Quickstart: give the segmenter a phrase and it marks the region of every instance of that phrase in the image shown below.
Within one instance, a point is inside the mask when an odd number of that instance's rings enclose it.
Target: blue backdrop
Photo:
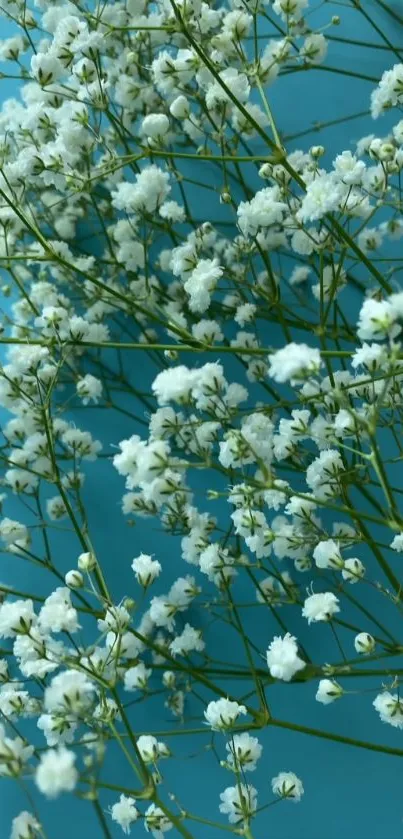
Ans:
[[[397,839],[403,835],[403,762],[398,758],[366,751],[288,731],[268,730],[261,735],[264,751],[258,770],[249,780],[259,789],[261,804],[269,795],[270,778],[280,770],[292,770],[303,779],[306,794],[300,804],[280,803],[261,816],[254,830],[255,839]],[[86,489],[91,535],[116,599],[135,592],[130,560],[141,552],[155,554],[165,568],[160,590],[166,590],[171,579],[190,570],[181,561],[176,539],[162,536],[156,521],[140,521],[131,529],[121,515],[120,502],[124,483],[106,459],[88,468]],[[319,67],[308,73],[291,74],[272,87],[270,99],[277,122],[286,136],[293,136],[318,121],[322,123],[368,111],[370,92],[375,83],[361,78],[349,77]],[[268,697],[275,716],[375,742],[403,747],[403,733],[381,724],[371,705],[372,697],[354,696],[325,708],[314,701],[315,684],[273,687]],[[163,766],[169,785],[190,811],[218,819],[219,794],[231,779],[204,748],[207,739],[195,736],[191,744],[187,737],[172,740],[175,756]],[[100,830],[89,803],[62,796],[54,802],[40,802],[49,839],[99,839]],[[399,59],[385,50],[330,43],[327,64],[336,70],[347,66],[353,72],[378,79],[385,68]],[[325,144],[328,159],[374,129],[369,117],[365,115],[288,142],[289,148],[306,148],[313,143]],[[136,432],[142,434],[145,428],[122,414],[96,409],[86,412],[85,425],[104,443],[105,451],[112,454],[118,442]],[[331,34],[374,42],[382,46],[382,40],[365,19],[342,4],[325,4],[315,14],[314,22],[329,20],[329,11],[338,8],[343,24]],[[2,556],[1,579],[25,589],[48,593],[49,581],[40,578],[29,565],[17,559]],[[148,732],[173,726],[158,700],[133,706],[132,719],[136,731]],[[14,782],[2,779],[0,790],[1,812],[0,837],[7,837],[11,819],[28,804]],[[374,0],[363,0],[363,5],[393,43],[403,50],[403,30]],[[155,371],[152,365],[133,356],[126,360],[135,386],[148,390]],[[326,651],[322,646],[323,626],[307,628],[296,620],[292,629],[317,652],[317,661],[326,660]],[[79,550],[75,539],[62,536],[57,544],[60,571],[74,567]],[[118,756],[110,760],[104,777],[131,786],[125,767]],[[263,652],[276,627],[267,617],[253,629]],[[195,839],[215,839],[216,831],[196,824],[191,828]],[[20,504],[8,498],[4,514],[17,518],[20,514]],[[0,95],[3,100],[16,93],[12,83],[1,80]],[[225,639],[217,628],[217,656],[225,657]],[[122,837],[121,830],[110,823],[111,836]],[[199,214],[208,220],[210,212],[207,202]],[[143,835],[142,824],[133,827],[133,836]],[[11,34],[1,19],[1,38]],[[117,800],[112,794],[104,799],[105,807]],[[337,651],[329,645],[329,657],[337,658]],[[218,738],[220,756],[224,758],[224,748]],[[75,418],[79,427],[82,420],[80,411]],[[403,10],[403,3],[389,4]],[[357,305],[352,295],[351,308]]]

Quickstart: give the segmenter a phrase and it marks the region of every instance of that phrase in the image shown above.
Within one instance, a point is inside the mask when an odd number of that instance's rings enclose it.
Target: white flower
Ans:
[[[144,817],[144,826],[147,832],[151,833],[154,839],[162,839],[164,833],[170,830],[173,826],[173,824],[165,814],[161,808],[152,803],[145,812]]]
[[[63,792],[69,792],[73,791],[77,783],[79,775],[77,770],[74,765],[76,757],[74,752],[63,747],[56,749],[50,749],[42,755],[38,766],[35,773],[35,781],[40,791],[49,798],[54,798]]]
[[[283,771],[273,778],[271,782],[272,789],[274,794],[294,801],[295,802],[299,802],[304,792],[302,781],[292,772],[285,772]]]
[[[116,822],[122,829],[125,834],[129,834],[131,825],[137,820],[139,813],[135,805],[135,799],[121,794],[119,801],[112,805],[111,810],[111,814],[112,820]]]
[[[65,504],[61,496],[58,495],[46,500],[46,511],[49,517],[53,521],[57,521],[65,517],[67,513],[66,509]]]
[[[214,320],[203,319],[192,325],[192,334],[195,339],[203,343],[213,344],[223,340],[224,336],[219,323]]]
[[[190,107],[188,101],[184,95],[178,95],[175,99],[170,105],[169,109],[171,114],[177,119],[181,120],[186,119],[189,115],[190,111]]]
[[[10,839],[33,839],[37,834],[39,837],[40,825],[36,818],[30,813],[26,811],[22,811],[19,815],[14,818],[12,822],[12,827]]]
[[[270,673],[273,677],[288,682],[292,679],[294,675],[305,667],[305,663],[298,655],[298,646],[295,637],[288,633],[283,638],[276,636],[270,644],[266,654],[266,658]]]
[[[304,8],[308,7],[308,0],[274,0],[273,5],[273,9],[285,22],[290,17],[298,21],[302,16]]]
[[[320,64],[326,56],[328,45],[324,36],[320,33],[310,33],[305,39],[299,54],[307,61],[312,64]]]
[[[20,542],[26,543],[29,539],[29,534],[26,526],[18,521],[14,521],[8,518],[3,518],[0,524],[0,537],[6,546],[17,544]]]
[[[253,304],[249,303],[245,303],[240,306],[238,306],[235,314],[234,319],[239,325],[243,327],[247,323],[253,320],[257,310],[257,306]]]
[[[344,567],[342,571],[342,576],[344,580],[351,583],[355,583],[359,581],[365,574],[365,568],[362,562],[357,558],[348,558],[344,563]]]
[[[242,9],[238,8],[225,14],[222,23],[222,31],[232,39],[233,39],[246,37],[251,27],[253,18]]]
[[[204,313],[208,308],[210,304],[212,291],[214,290],[218,281],[223,275],[223,270],[220,266],[217,259],[204,259],[200,260],[185,282],[184,287],[189,297],[189,307],[192,312],[199,313]]]
[[[170,753],[166,745],[162,742],[158,742],[156,738],[151,735],[141,735],[137,740],[137,746],[143,760],[147,763],[155,763],[161,757],[167,757]]]
[[[213,730],[220,731],[224,731],[234,727],[239,715],[246,715],[247,711],[246,707],[228,699],[220,698],[221,699],[209,703],[204,713],[207,722]]]
[[[356,159],[351,152],[347,150],[336,156],[333,165],[335,171],[343,181],[345,184],[352,185],[360,183],[366,167],[364,162]]]
[[[140,662],[136,665],[126,670],[124,677],[124,685],[126,690],[130,691],[134,691],[139,689],[143,690],[147,688],[148,680],[152,674],[152,670],[146,668],[143,662]]]
[[[36,627],[32,626],[29,635],[23,634],[18,634],[15,639],[13,647],[13,652],[18,661],[21,672],[27,679],[33,677],[44,678],[45,675],[54,671],[58,667],[65,652],[63,644],[41,634]]]
[[[128,213],[142,212],[153,213],[165,200],[170,191],[169,178],[169,174],[155,165],[151,165],[146,167],[137,175],[134,183],[124,182],[118,184],[116,190],[112,195],[112,203],[115,208],[119,210],[123,210]]]
[[[20,54],[26,50],[26,46],[22,37],[17,35],[0,42],[0,61],[13,60],[17,60]]]
[[[391,303],[387,301],[381,301],[370,298],[366,298],[363,303],[360,310],[357,331],[358,337],[362,340],[382,340],[388,337],[396,337],[400,331],[400,327],[395,323],[396,319],[396,314]]]
[[[75,633],[79,627],[77,610],[72,606],[71,599],[71,594],[69,588],[60,587],[53,592],[46,600],[39,613],[38,622],[40,630],[46,633],[67,631],[65,632]]]
[[[219,72],[219,76],[224,85],[230,89],[232,93],[236,96],[237,100],[243,103],[247,101],[250,91],[250,85],[247,77],[244,73],[239,73],[235,67],[229,67]],[[215,108],[221,103],[225,103],[229,101],[229,97],[224,88],[218,81],[215,81],[208,86],[206,94],[206,105],[209,110]]]
[[[354,640],[354,644],[356,652],[363,654],[369,654],[373,652],[377,643],[371,634],[365,632],[361,632],[356,635]]]
[[[5,602],[0,605],[0,638],[12,638],[19,634],[27,634],[34,623],[36,619],[32,600],[18,600],[11,602]]]
[[[261,745],[256,737],[252,737],[249,733],[234,734],[230,742],[226,743],[226,747],[228,754],[228,764],[237,771],[255,771],[257,762],[260,758],[263,750]]]
[[[79,379],[76,385],[77,394],[81,399],[85,406],[91,402],[98,403],[102,395],[103,387],[101,380],[90,374],[86,374],[84,377]]]
[[[387,355],[384,347],[374,343],[368,344],[364,342],[362,346],[355,351],[352,357],[351,364],[354,369],[360,366],[362,366],[372,371],[377,369],[385,362]]]
[[[339,602],[338,598],[331,592],[312,594],[305,599],[302,613],[303,617],[307,618],[309,624],[313,622],[324,621],[330,620],[332,616],[340,611],[338,604]]]
[[[186,216],[186,212],[184,207],[179,204],[175,201],[165,201],[159,208],[159,213],[162,218],[175,222],[179,223],[185,221]]]
[[[394,550],[398,552],[403,552],[403,532],[401,532],[394,537],[390,545],[390,547]]]
[[[101,632],[105,632],[112,631],[116,633],[123,633],[129,624],[131,619],[130,614],[124,606],[114,605],[109,607],[105,613],[104,618],[98,620],[98,627]]]
[[[160,564],[157,560],[153,560],[150,555],[141,554],[134,559],[131,566],[135,574],[137,581],[146,589],[159,575],[162,569]]]
[[[255,237],[260,228],[268,228],[282,221],[284,213],[286,209],[286,205],[281,199],[281,193],[278,187],[267,187],[257,192],[249,202],[241,201],[237,209],[238,225],[243,235],[248,236]]]
[[[62,433],[62,440],[69,450],[74,453],[76,457],[81,457],[86,460],[91,461],[95,460],[103,445],[98,440],[93,440],[90,433],[86,431],[82,431],[76,428],[69,428]]]
[[[398,695],[386,691],[377,695],[373,703],[373,705],[378,712],[382,721],[398,728],[403,729],[403,702]]]
[[[79,714],[87,710],[92,703],[95,689],[94,685],[84,673],[74,670],[67,670],[54,676],[50,684],[46,687],[44,697],[44,707],[49,712],[54,712],[66,710],[74,714]]]
[[[13,719],[19,716],[30,716],[37,711],[35,700],[31,698],[27,691],[19,690],[23,686],[16,682],[12,682],[2,685],[0,692],[0,711],[1,715],[9,719]]]
[[[228,549],[220,549],[219,543],[212,543],[199,554],[199,568],[201,572],[207,576],[210,581],[215,583],[219,587],[236,575],[236,569],[232,568],[234,559],[230,555]]]
[[[4,727],[0,724],[0,776],[10,777],[20,775],[26,763],[31,758],[35,747],[26,745],[26,741],[19,737],[12,739],[6,735]]]
[[[339,476],[344,470],[343,462],[340,453],[335,449],[330,449],[326,448],[308,467],[306,473],[306,480],[315,497],[320,500],[326,500],[326,498],[338,493],[340,485]],[[311,431],[314,429],[314,423],[312,423]]]
[[[197,374],[197,370],[190,370],[183,365],[165,370],[158,374],[152,385],[152,390],[157,399],[159,405],[163,406],[172,401],[179,402],[189,399],[191,392],[196,380]]]
[[[205,643],[201,636],[201,630],[197,630],[187,623],[186,623],[182,633],[174,638],[174,639],[170,644],[170,651],[173,656],[180,655],[186,655],[190,652],[194,651],[201,652],[205,649]]]
[[[309,375],[317,373],[320,369],[321,363],[320,350],[309,347],[305,344],[290,343],[280,350],[273,353],[269,359],[269,376],[277,382],[282,383],[289,381],[293,384],[299,380]]]
[[[338,544],[332,539],[319,542],[314,549],[313,556],[317,567],[322,569],[331,568],[337,568],[335,569],[343,568],[344,562],[341,556]]]
[[[31,61],[31,69],[34,77],[36,78],[40,85],[44,87],[49,85],[59,79],[63,71],[62,63],[60,62],[55,54],[50,51],[47,53],[37,53],[32,56]]]
[[[297,213],[298,220],[303,223],[318,220],[322,218],[328,213],[339,209],[341,203],[348,193],[348,187],[337,176],[335,172],[321,174],[309,183],[300,208]]]
[[[73,742],[77,727],[77,723],[74,718],[70,718],[62,713],[53,715],[49,714],[41,714],[37,722],[37,726],[44,734],[48,746],[56,746]]]
[[[219,808],[221,813],[228,815],[229,822],[232,824],[238,824],[242,822],[247,821],[255,814],[257,807],[257,790],[252,786],[241,783],[236,786],[227,788],[220,795],[221,803]]]
[[[371,95],[371,112],[373,119],[378,118],[385,110],[398,105],[403,101],[403,64],[395,64],[391,69],[384,72],[379,83],[378,87],[374,89]]]
[[[169,129],[169,119],[165,114],[159,113],[150,113],[142,120],[141,129],[142,133],[151,138],[156,138],[163,137]]]
[[[285,515],[290,515],[296,518],[300,518],[304,521],[312,519],[313,513],[317,506],[315,500],[311,497],[291,496],[284,509]],[[265,494],[265,500],[267,504],[267,491]]]
[[[297,286],[306,281],[308,277],[312,270],[307,266],[296,266],[291,273],[289,280],[289,284],[292,286]]]
[[[381,246],[383,242],[383,237],[381,231],[376,228],[369,228],[369,227],[359,233],[357,240],[357,243],[361,250],[365,253],[372,251],[378,250]]]
[[[342,696],[344,692],[343,688],[336,681],[327,679],[320,680],[316,695],[316,700],[321,703],[326,705],[331,703]]]

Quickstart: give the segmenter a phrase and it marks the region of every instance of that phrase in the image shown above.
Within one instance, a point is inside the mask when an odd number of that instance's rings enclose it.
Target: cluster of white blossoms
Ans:
[[[403,167],[403,63],[390,68],[383,40],[384,72],[368,99],[373,119],[392,111],[386,133],[366,135],[336,154],[308,141],[309,129],[291,146],[272,106],[270,85],[286,86],[288,76],[320,66],[333,46],[333,26],[349,44],[340,4],[326,4],[319,19],[307,0],[189,0],[121,0],[89,5],[77,0],[3,0],[0,17],[14,32],[0,42],[1,79],[20,80],[15,93],[0,108],[0,266],[2,277],[0,396],[1,422],[0,550],[14,571],[10,584],[0,581],[0,776],[14,778],[27,793],[27,808],[14,816],[9,839],[47,839],[40,809],[33,809],[31,790],[58,802],[61,825],[67,793],[88,802],[98,820],[93,835],[109,837],[143,830],[155,839],[167,834],[198,839],[205,825],[211,835],[271,836],[269,806],[279,799],[300,802],[306,782],[280,765],[265,739],[267,729],[283,728],[354,745],[354,737],[337,733],[337,716],[322,730],[306,728],[299,716],[298,690],[311,691],[312,701],[350,713],[350,694],[362,691],[377,734],[356,745],[381,751],[382,723],[403,729],[399,624],[402,596],[403,521],[399,467],[403,456],[403,295],[396,244],[403,235],[400,180]],[[192,805],[171,789],[178,734],[203,739],[203,757],[218,780],[216,800]],[[95,491],[105,492],[105,473],[119,486],[122,530],[113,534],[114,556],[108,554],[88,511]],[[204,795],[197,754],[189,764],[189,787]],[[273,709],[279,691],[290,691],[291,705],[282,720]],[[28,561],[42,577],[31,593],[22,573]],[[118,750],[125,767],[125,785],[118,783],[113,764]],[[150,708],[145,731],[140,728],[137,708]],[[128,592],[119,591],[123,569],[132,577]],[[384,751],[403,754],[398,742]]]

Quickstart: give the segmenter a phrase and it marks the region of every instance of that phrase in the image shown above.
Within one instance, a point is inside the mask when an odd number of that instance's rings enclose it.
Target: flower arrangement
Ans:
[[[18,97],[4,102],[0,114],[0,262],[8,304],[1,331],[0,404],[7,414],[1,430],[2,487],[1,550],[17,563],[30,562],[44,573],[46,596],[21,591],[22,585],[1,585],[0,638],[5,640],[0,661],[0,775],[15,778],[27,793],[28,808],[14,817],[10,839],[47,839],[45,819],[30,790],[40,791],[43,803],[64,793],[81,796],[95,809],[102,837],[144,829],[156,839],[168,834],[200,839],[202,829],[255,839],[255,816],[264,812],[264,836],[270,835],[270,805],[302,799],[305,781],[273,755],[268,762],[266,789],[256,789],[249,776],[266,757],[262,736],[267,729],[285,729],[402,757],[403,746],[393,747],[304,726],[273,713],[271,701],[279,684],[311,687],[313,702],[329,705],[360,691],[377,724],[403,728],[399,628],[402,600],[403,519],[397,473],[402,457],[403,299],[394,242],[403,236],[401,185],[403,162],[403,66],[400,53],[381,32],[390,68],[373,85],[367,104],[375,121],[389,111],[390,127],[364,137],[326,163],[326,147],[302,141],[303,149],[289,150],[271,103],[271,88],[289,74],[321,68],[343,15],[342,4],[325,4],[326,21],[317,26],[307,0],[174,0],[103,2],[1,0],[0,13],[16,30],[0,43],[1,79],[18,79]],[[87,519],[86,477],[103,457],[121,482],[122,540],[127,521],[157,523],[181,555],[183,573],[165,586],[165,564],[142,544],[128,560],[133,570],[132,589],[120,597]],[[175,733],[191,737],[199,733],[222,772],[222,787],[209,811],[192,812],[169,787],[164,766],[175,758]],[[165,739],[155,730],[153,710],[148,733],[138,732],[132,700],[158,700],[173,721]],[[76,547],[67,574],[61,571],[53,540],[58,531],[73,533]],[[106,769],[112,743],[126,761],[126,785],[115,784]],[[107,440],[99,441],[87,427],[93,405],[107,409]],[[226,662],[217,657],[215,638],[222,630],[230,637]],[[150,384],[131,374],[139,358],[154,370]],[[128,417],[128,438],[116,440],[115,413]],[[328,659],[316,641],[315,626],[332,644]],[[12,519],[6,512],[11,499],[21,512]],[[355,0],[356,17],[371,15]]]

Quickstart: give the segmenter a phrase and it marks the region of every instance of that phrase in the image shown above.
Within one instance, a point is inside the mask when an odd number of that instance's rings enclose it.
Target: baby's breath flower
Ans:
[[[292,772],[280,772],[277,776],[273,778],[271,782],[273,793],[283,798],[291,800],[295,802],[299,802],[304,792],[302,781]]]

